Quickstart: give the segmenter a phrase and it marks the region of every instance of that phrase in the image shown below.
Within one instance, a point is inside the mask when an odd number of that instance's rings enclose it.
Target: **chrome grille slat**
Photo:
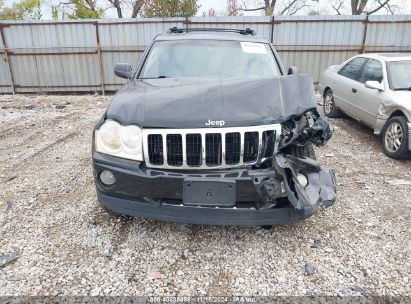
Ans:
[[[277,148],[281,129],[280,124],[266,125],[235,128],[210,128],[188,129],[143,129],[143,144],[144,156],[147,167],[155,168],[176,169],[214,169],[239,167],[245,165],[250,165],[259,162],[272,155],[276,151],[267,151]],[[154,155],[153,151],[160,151],[150,148],[153,138],[162,139],[162,151],[161,155]],[[168,141],[167,137],[173,141]],[[168,149],[172,147],[173,151]],[[161,164],[158,159],[162,160]]]
[[[239,164],[242,165],[244,164],[244,136],[245,132],[243,131],[241,132],[240,133],[240,160]]]
[[[226,133],[221,133],[221,166],[224,167],[226,166]]]
[[[263,131],[259,131],[258,134],[258,145],[257,160],[260,161],[263,156]]]
[[[163,155],[163,165],[168,165],[167,154],[167,138],[166,134],[162,134],[162,139]]]
[[[182,165],[183,167],[187,166],[187,157],[186,140],[186,134],[182,135]]]
[[[206,163],[206,148],[205,150],[206,144],[205,133],[199,133],[201,134],[202,146],[202,163],[201,168],[207,168]]]

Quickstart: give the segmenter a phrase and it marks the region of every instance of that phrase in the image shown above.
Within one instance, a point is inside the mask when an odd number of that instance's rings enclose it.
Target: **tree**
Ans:
[[[141,12],[143,7],[145,3],[145,0],[134,0],[134,2],[132,2],[132,13],[131,17],[134,18],[136,18],[140,12]]]
[[[262,3],[260,3],[259,7],[255,8],[246,8],[245,2],[243,8],[240,8],[240,10],[247,11],[255,11],[264,10],[264,12],[266,16],[270,16],[273,15],[275,7],[277,3],[277,0],[264,0],[264,2]]]
[[[196,14],[200,6],[198,3],[198,0],[146,0],[143,10],[143,15],[146,17],[173,17],[192,16]]]
[[[123,18],[122,8],[123,4],[121,0],[108,0],[108,1],[116,10],[118,18]]]
[[[332,8],[336,11],[337,15],[341,15],[341,10],[343,6],[344,2],[344,0],[337,0],[337,3],[333,3],[331,4]]]
[[[243,6],[239,8],[239,10],[246,11],[264,11],[265,16],[270,16],[275,14],[282,15],[293,15],[305,8],[310,8],[313,2],[317,2],[320,0],[282,0],[284,1],[276,0],[264,0],[257,3],[259,4],[254,8],[247,8],[245,2]]]
[[[238,0],[227,0],[227,8],[226,6],[227,11],[227,15],[230,16],[237,16],[242,15],[241,9],[241,5],[240,5]]]
[[[7,20],[16,20],[33,19],[38,20],[42,18],[41,9],[41,4],[40,0],[21,0],[23,1],[13,3],[11,7],[2,7],[4,3],[1,3],[0,8],[0,19]]]
[[[102,17],[103,10],[97,6],[97,0],[66,0],[51,6],[51,15],[53,20],[62,19],[67,19],[65,18],[74,19],[97,19]]]
[[[391,1],[389,0],[381,0],[373,1],[378,3],[378,4],[375,8],[368,11],[365,11],[365,9],[370,0],[351,0],[351,7],[352,15],[360,15],[364,13],[367,15],[370,15],[378,11],[387,5]]]
[[[361,14],[369,15],[373,14],[379,11],[384,8],[390,13],[393,14],[397,12],[400,13],[401,10],[400,5],[393,5],[391,0],[349,0],[350,11],[352,15],[363,15]],[[341,15],[348,12],[345,8],[346,0],[335,0],[330,4],[336,14]]]
[[[97,8],[96,2],[98,2],[95,0],[71,0],[71,4],[73,7],[73,12],[68,14],[67,15],[69,19],[96,19],[100,18],[102,14],[102,10]]]
[[[213,17],[217,16],[217,13],[215,9],[213,8],[211,8],[207,11],[203,11],[202,16],[205,17]]]
[[[217,16],[217,12],[216,11],[214,8],[210,8],[208,11],[207,16],[213,17]]]
[[[131,12],[131,18],[136,18],[142,11],[142,9],[145,4],[146,0],[107,0],[110,4],[110,6],[105,8],[108,9],[113,8],[116,10],[117,16],[118,18],[122,18],[125,17],[124,11],[125,12]]]

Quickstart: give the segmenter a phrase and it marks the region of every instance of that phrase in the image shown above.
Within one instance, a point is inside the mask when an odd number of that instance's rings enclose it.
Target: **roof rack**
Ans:
[[[238,29],[215,28],[181,28],[173,27],[168,30],[168,33],[182,33],[187,32],[185,33],[192,32],[202,32],[206,31],[213,32],[225,32],[238,33],[244,35],[250,35],[254,36],[256,35],[255,31],[248,28],[242,30]]]

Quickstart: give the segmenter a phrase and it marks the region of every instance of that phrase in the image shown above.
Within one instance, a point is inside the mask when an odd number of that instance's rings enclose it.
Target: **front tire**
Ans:
[[[326,116],[330,118],[334,118],[339,116],[339,111],[336,106],[334,100],[333,91],[330,89],[328,89],[325,94],[324,96],[323,109],[325,116]]]
[[[406,118],[401,116],[396,116],[389,119],[386,123],[382,131],[381,136],[381,143],[384,151],[386,155],[392,158],[396,159],[400,159],[405,157],[409,154],[408,147],[408,126]]]

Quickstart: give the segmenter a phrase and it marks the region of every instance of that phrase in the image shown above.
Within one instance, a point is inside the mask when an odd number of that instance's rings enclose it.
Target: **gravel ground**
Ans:
[[[317,150],[319,162],[336,170],[338,179],[338,199],[333,207],[321,210],[307,221],[266,230],[256,227],[232,227],[185,225],[137,219],[127,220],[110,217],[99,207],[95,195],[90,158],[92,128],[106,108],[111,97],[89,96],[0,96],[0,295],[251,295],[411,295],[411,184],[411,161],[391,160],[383,154],[377,137],[373,136],[371,130],[346,117],[330,121],[335,127],[334,136],[324,148]]]

